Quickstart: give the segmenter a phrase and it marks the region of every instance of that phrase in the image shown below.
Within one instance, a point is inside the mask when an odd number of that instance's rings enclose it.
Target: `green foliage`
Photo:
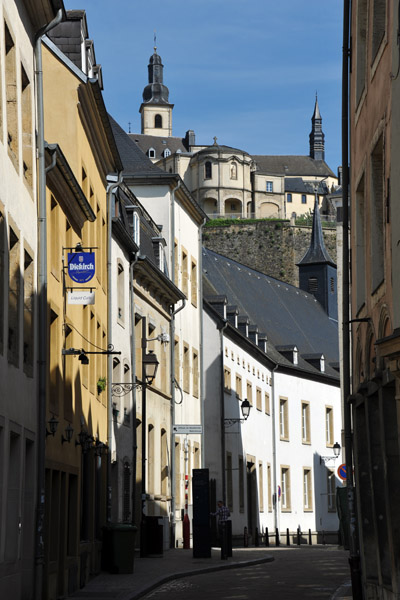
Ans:
[[[105,390],[106,386],[106,377],[100,377],[97,382],[97,386],[98,394],[99,394]]]
[[[216,219],[211,219],[205,224],[205,228],[210,227],[227,227],[233,225],[243,225],[261,222],[272,222],[279,223],[282,227],[282,221],[288,222],[288,220],[285,221],[281,219],[275,218],[253,219],[229,219],[220,218]]]

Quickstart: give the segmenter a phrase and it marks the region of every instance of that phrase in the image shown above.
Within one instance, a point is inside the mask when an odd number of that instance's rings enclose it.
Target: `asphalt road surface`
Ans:
[[[275,600],[331,599],[337,589],[351,578],[348,563],[348,553],[341,550],[315,547],[308,548],[279,549],[271,548],[271,555],[275,556],[273,562],[198,575],[189,576],[166,583],[143,597],[147,600],[257,600],[267,598]]]

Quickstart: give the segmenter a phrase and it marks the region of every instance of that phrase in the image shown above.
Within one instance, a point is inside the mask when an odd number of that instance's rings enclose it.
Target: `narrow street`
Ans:
[[[332,598],[338,588],[349,581],[348,553],[341,550],[326,548],[302,548],[278,549],[272,548],[270,553],[275,557],[273,562],[181,578],[167,583],[143,597],[154,600],[178,600],[190,597],[193,600],[215,599],[256,600],[265,597],[283,600],[295,600],[311,598],[322,600]]]

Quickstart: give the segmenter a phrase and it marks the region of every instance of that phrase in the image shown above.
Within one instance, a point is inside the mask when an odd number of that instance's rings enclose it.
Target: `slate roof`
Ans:
[[[252,324],[257,324],[260,331],[265,332],[268,338],[267,355],[280,366],[303,371],[315,375],[324,375],[302,357],[303,354],[325,354],[325,376],[338,382],[338,373],[330,364],[339,362],[338,335],[338,324],[329,318],[314,296],[286,283],[273,278],[203,247],[203,268],[204,294],[208,296],[215,294],[225,294],[230,304],[238,305],[240,314],[247,314]],[[294,366],[291,362],[278,352],[277,347],[294,346],[298,347],[298,367]]]
[[[123,173],[126,174],[132,173],[151,174],[165,174],[165,172],[155,165],[150,160],[139,147],[111,116],[109,116],[110,122],[118,149],[123,165]]]
[[[249,153],[243,150],[225,145],[213,144],[204,148],[196,153],[196,154],[200,155],[201,154],[210,154],[214,152],[232,153],[236,153],[243,154],[250,156]]]
[[[285,192],[302,193],[311,194],[315,194],[314,183],[305,181],[300,177],[289,177],[285,179]],[[326,194],[330,192],[325,182],[321,182],[318,187],[318,194]]]
[[[171,137],[166,136],[164,137],[152,135],[139,134],[135,133],[127,134],[131,141],[132,141],[146,154],[151,147],[156,151],[156,158],[159,159],[164,158],[163,151],[168,148],[172,154],[176,153],[178,150],[183,153],[188,153],[188,148],[185,143],[185,138],[175,137],[171,136]]]
[[[308,156],[300,156],[290,155],[286,156],[272,155],[253,155],[252,157],[255,161],[257,165],[257,172],[260,174],[268,174],[292,176],[327,176],[336,177],[335,173],[332,171],[325,161],[321,160],[316,160]]]

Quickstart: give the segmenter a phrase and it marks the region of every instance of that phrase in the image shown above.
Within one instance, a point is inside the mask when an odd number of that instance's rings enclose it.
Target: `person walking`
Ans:
[[[218,508],[217,508],[216,512],[210,513],[212,517],[213,516],[218,516],[218,530],[220,539],[221,547],[221,558],[226,559],[229,553],[230,557],[233,553],[229,552],[228,543],[228,529],[230,525],[230,512],[228,507],[224,504],[222,500],[219,500],[217,504]]]

